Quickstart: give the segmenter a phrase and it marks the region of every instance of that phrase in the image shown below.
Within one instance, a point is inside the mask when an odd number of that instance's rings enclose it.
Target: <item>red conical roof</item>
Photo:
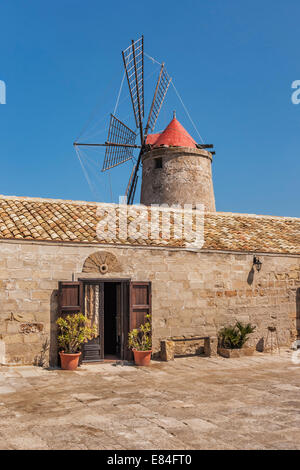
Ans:
[[[152,145],[155,149],[155,147],[166,146],[189,147],[196,148],[196,142],[189,134],[175,117],[172,120],[163,132],[158,134],[151,134],[147,136],[146,143]]]

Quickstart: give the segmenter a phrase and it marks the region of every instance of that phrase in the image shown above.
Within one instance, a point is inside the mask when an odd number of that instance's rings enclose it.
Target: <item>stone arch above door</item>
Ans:
[[[90,255],[84,262],[82,272],[89,273],[99,273],[103,275],[107,273],[121,272],[121,265],[115,255],[109,252],[105,251],[99,251]]]

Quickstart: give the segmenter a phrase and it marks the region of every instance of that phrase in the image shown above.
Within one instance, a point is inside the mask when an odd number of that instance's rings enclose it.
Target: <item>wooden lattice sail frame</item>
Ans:
[[[111,113],[110,124],[106,143],[83,143],[75,142],[74,146],[104,146],[106,148],[102,171],[109,170],[132,159],[134,149],[139,148],[139,154],[130,176],[126,191],[127,203],[132,204],[134,200],[137,185],[139,169],[141,164],[141,158],[146,146],[146,140],[149,132],[153,132],[160,112],[162,108],[168,89],[172,80],[168,74],[164,63],[161,65],[153,98],[145,128],[143,123],[144,115],[144,38],[142,35],[137,41],[132,40],[130,45],[126,49],[122,51],[123,62],[131,99],[135,123],[140,137],[140,145],[135,144],[137,133],[132,130],[115,116]],[[199,144],[199,148],[211,148],[212,145]]]
[[[103,164],[102,171],[105,171],[114,167],[129,160],[133,157],[133,152],[137,134],[133,131],[121,121],[112,114],[111,115],[110,124],[107,138],[105,156]],[[113,145],[114,143],[119,145]]]

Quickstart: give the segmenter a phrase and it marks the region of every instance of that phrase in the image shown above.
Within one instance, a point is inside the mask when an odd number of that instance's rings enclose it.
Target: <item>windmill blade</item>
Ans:
[[[132,181],[134,177],[136,166],[136,164],[135,164],[132,169],[132,170],[128,183],[125,194],[125,197],[128,197],[128,193],[129,193]]]
[[[133,131],[121,121],[112,114],[111,115],[110,124],[108,134],[107,142],[105,143],[106,147],[105,157],[103,163],[102,172],[114,167],[125,162],[129,160],[133,157],[133,151],[135,147],[136,133]]]
[[[135,194],[137,185],[138,175],[140,164],[143,151],[143,148],[141,148],[137,161],[137,162],[134,167],[131,174],[126,192],[127,200],[127,204],[133,204]]]
[[[134,175],[133,173],[131,176],[126,193],[127,199],[127,203],[128,205],[132,205],[133,204],[136,190],[138,178],[138,173],[135,171],[137,167],[135,165],[135,167],[133,170]]]
[[[164,63],[162,63],[157,83],[152,103],[150,110],[148,119],[147,124],[145,130],[145,135],[147,135],[149,131],[153,132],[157,119],[161,109],[171,81],[172,80],[167,73],[164,67]]]
[[[136,190],[138,178],[138,174],[137,174],[133,182],[133,192],[132,190],[131,196],[128,201],[128,204],[133,204]]]
[[[140,130],[141,136],[141,143],[143,143],[143,129],[142,122],[144,115],[144,42],[143,36],[136,41],[132,41],[132,44],[122,52],[123,60],[133,107],[134,114],[136,125]]]

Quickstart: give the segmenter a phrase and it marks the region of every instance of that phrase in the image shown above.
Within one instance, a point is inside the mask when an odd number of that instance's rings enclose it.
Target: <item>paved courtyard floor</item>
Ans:
[[[268,354],[234,359],[193,357],[178,359],[170,363],[155,362],[148,368],[107,364],[84,365],[75,372],[56,370],[46,370],[35,367],[0,367],[0,449],[223,449],[300,449],[300,365],[294,364],[291,359],[292,352],[282,351],[280,355]]]

